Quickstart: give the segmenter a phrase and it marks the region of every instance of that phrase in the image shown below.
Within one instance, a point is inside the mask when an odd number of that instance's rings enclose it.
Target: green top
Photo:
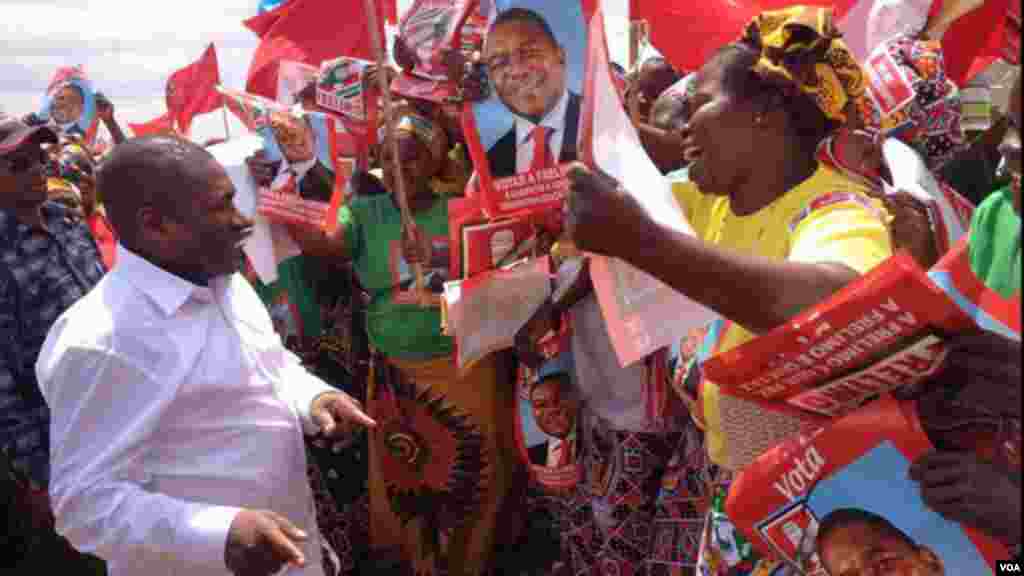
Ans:
[[[970,230],[969,249],[971,269],[985,285],[1006,298],[1019,294],[1021,289],[1021,218],[1014,209],[1011,189],[1007,187],[992,194],[974,211]]]
[[[285,260],[278,265],[278,279],[270,285],[266,285],[259,281],[255,274],[247,274],[254,289],[267,307],[276,328],[287,346],[290,337],[295,336],[301,341],[309,341],[320,336],[322,327],[320,311],[308,268],[311,264],[306,257],[300,255]]]
[[[401,256],[401,215],[388,193],[383,195],[356,197],[339,210],[338,223],[346,227],[346,247],[362,285],[370,295],[371,300],[366,310],[367,333],[373,347],[386,356],[411,360],[422,360],[452,354],[453,344],[451,337],[442,335],[440,309],[436,307],[422,308],[412,288],[414,278],[410,268]],[[447,199],[435,199],[434,204],[425,212],[413,215],[418,228],[431,237],[438,257],[432,265],[424,267],[424,284],[439,295],[448,274],[447,248],[448,244],[448,220]]]

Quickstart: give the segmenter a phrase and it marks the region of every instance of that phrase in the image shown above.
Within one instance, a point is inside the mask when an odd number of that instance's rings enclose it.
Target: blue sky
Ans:
[[[198,58],[209,41],[216,44],[223,83],[238,88],[243,87],[250,57],[257,43],[254,35],[242,26],[241,21],[255,14],[258,0],[175,0],[171,2],[126,2],[119,0],[0,0],[0,37],[4,37],[7,59],[0,67],[0,111],[20,115],[38,110],[46,85],[57,66],[83,64],[99,89],[113,99],[121,125],[148,120],[164,112],[164,86],[168,74]],[[626,0],[605,0],[612,55],[623,60],[626,52]],[[193,138],[199,141],[224,134],[223,120],[219,112],[197,118],[193,126]],[[234,135],[242,133],[243,127],[232,117],[230,127]],[[411,4],[411,0],[399,0],[400,10]]]

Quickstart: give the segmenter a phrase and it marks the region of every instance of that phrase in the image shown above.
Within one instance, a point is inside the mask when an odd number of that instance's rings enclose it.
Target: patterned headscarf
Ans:
[[[809,96],[828,119],[841,123],[846,121],[849,104],[861,96],[865,90],[862,72],[854,57],[842,41],[833,21],[832,8],[793,6],[782,10],[763,12],[748,24],[740,41],[759,52],[760,56],[752,69],[764,79],[781,87],[796,90]]]
[[[857,102],[866,129],[880,138],[895,137],[912,147],[921,154],[930,170],[938,170],[969,144],[961,124],[962,104],[959,89],[945,74],[941,45],[936,41],[918,40],[904,35],[885,42],[876,48],[864,63],[867,86],[866,95]]]

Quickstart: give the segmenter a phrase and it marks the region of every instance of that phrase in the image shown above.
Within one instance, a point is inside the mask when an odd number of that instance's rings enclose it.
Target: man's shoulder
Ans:
[[[61,362],[69,351],[76,351],[79,357],[86,355],[96,358],[115,358],[124,363],[132,365],[147,373],[158,374],[176,364],[183,351],[179,341],[173,337],[174,327],[161,320],[160,312],[125,277],[114,271],[106,275],[92,290],[61,314],[50,330],[37,364],[41,376]]]

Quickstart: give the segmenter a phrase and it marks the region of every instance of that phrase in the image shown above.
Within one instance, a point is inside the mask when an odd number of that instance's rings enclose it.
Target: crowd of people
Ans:
[[[566,79],[566,48],[542,16],[523,7],[466,19],[485,32],[439,62],[423,62],[419,37],[396,36],[394,69],[370,66],[362,79],[366,96],[383,77],[393,91],[331,227],[279,226],[302,252],[278,263],[276,280],[265,282],[243,250],[255,223],[238,208],[236,182],[211,153],[221,142],[195,143],[176,133],[127,138],[107,96],[85,94],[71,81],[50,87],[50,113],[0,117],[0,497],[7,505],[0,569],[9,574],[131,575],[148,573],[210,575],[473,574],[557,575],[626,574],[723,576],[801,574],[803,568],[754,550],[724,512],[731,481],[751,462],[736,456],[725,423],[749,408],[702,375],[702,363],[794,318],[904,250],[927,270],[967,236],[972,270],[986,286],[1018,302],[1021,295],[1021,76],[1015,67],[1009,103],[981,134],[963,129],[961,90],[945,73],[942,38],[964,3],[948,2],[927,21],[911,23],[869,48],[889,58],[914,89],[911,101],[895,108],[870,96],[872,78],[846,47],[827,8],[800,6],[762,13],[696,70],[680,70],[661,55],[610,71],[622,105],[650,159],[667,180],[693,235],[661,225],[614,177],[580,161],[585,104]],[[911,400],[935,450],[914,462],[910,472],[928,508],[997,540],[1021,558],[1020,337],[980,329],[951,337],[944,368]],[[565,204],[541,224],[531,254],[550,258],[553,290],[506,347],[462,370],[439,303],[452,260],[453,200],[479,196],[482,169],[473,162],[486,162],[487,180],[570,163]],[[618,258],[714,312],[718,319],[638,363],[621,366],[589,273],[590,255]],[[839,509],[819,524],[818,553],[828,574],[942,573],[935,555],[878,515]],[[245,160],[257,188],[291,177],[301,197],[328,201],[335,185],[334,168],[317,161],[311,129],[299,116],[272,114],[267,122],[281,147],[280,159],[262,149]],[[462,110],[492,95],[515,116],[482,158],[473,158]],[[940,185],[935,210],[899,186],[882,145],[889,140],[909,147]],[[77,120],[90,105],[112,144],[99,148]],[[578,479],[563,486],[547,485],[531,469],[571,467]],[[322,113],[314,81],[285,104]],[[546,440],[525,447],[521,419],[528,415]],[[997,446],[970,426],[995,419],[1000,425]],[[442,91],[409,88],[438,82],[423,72],[442,68]]]

